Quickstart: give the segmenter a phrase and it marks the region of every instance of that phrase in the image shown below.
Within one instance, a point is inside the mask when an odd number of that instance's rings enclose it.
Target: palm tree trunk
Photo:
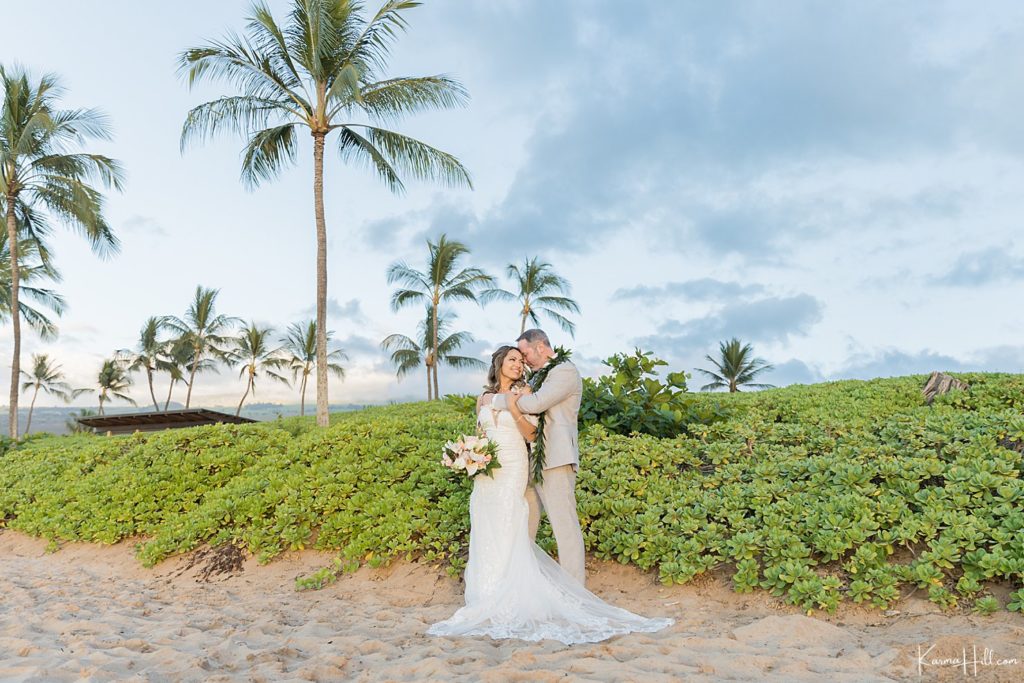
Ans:
[[[188,388],[186,400],[186,409],[190,408],[190,400],[195,376],[197,371],[199,359],[198,350],[194,355],[188,384]]]
[[[528,293],[524,298],[523,303],[523,307],[521,313],[522,315],[520,336],[525,332],[526,323],[531,311],[529,295]]]
[[[173,388],[176,382],[176,381],[172,375],[170,382],[166,402],[165,400],[164,411],[165,413],[168,409],[170,400],[171,400]]]
[[[149,387],[154,405],[155,412],[159,412],[160,410],[157,400],[155,396],[153,381],[153,374],[152,369],[147,367],[146,369]]]
[[[37,384],[34,391],[32,400],[30,404],[30,409],[29,411],[25,433],[26,437],[30,432],[31,421],[35,402],[38,394],[39,389],[39,385]]]
[[[104,411],[103,407],[104,399],[102,395],[100,395],[99,398],[99,406],[98,413],[99,417],[104,415]]]
[[[440,400],[438,382],[438,373],[439,359],[435,353],[435,362],[432,369],[433,373],[433,400]]]
[[[317,281],[316,298],[317,317],[316,338],[316,384],[317,388],[316,407],[317,426],[325,427],[329,425],[328,400],[327,318],[326,314],[327,302],[327,240],[323,198],[323,157],[325,133],[314,132],[314,196],[317,246],[316,277]]]
[[[433,371],[433,380],[434,400],[439,400],[438,385],[438,368],[440,360],[438,344],[439,328],[438,312],[439,304],[436,295],[433,304],[433,319],[432,342],[434,356]]]
[[[6,197],[7,218],[7,233],[10,252],[11,268],[11,316],[13,332],[13,345],[11,371],[9,407],[9,437],[17,441],[18,435],[18,401],[19,395],[21,331],[20,322],[19,295],[20,279],[17,233],[17,223],[15,213],[15,207],[16,197],[8,193]]]
[[[304,417],[304,409],[305,395],[307,386],[308,376],[308,372],[304,371],[301,383],[300,392],[300,417]]]
[[[427,363],[426,368],[427,387],[428,395],[427,399],[428,401],[432,400],[432,395],[431,390],[432,392],[431,381],[431,366]]]
[[[249,394],[252,383],[251,377],[248,383],[247,382],[247,387],[245,392],[240,402],[236,411],[236,417],[240,416],[240,412],[245,401]]]

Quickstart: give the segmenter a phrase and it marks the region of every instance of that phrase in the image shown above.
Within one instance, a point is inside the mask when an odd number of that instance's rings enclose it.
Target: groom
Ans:
[[[494,409],[506,408],[505,401],[516,402],[522,413],[535,414],[546,412],[544,436],[545,450],[543,483],[527,486],[526,496],[529,506],[529,526],[531,537],[535,539],[542,509],[547,513],[556,540],[560,565],[581,584],[585,584],[585,555],[583,539],[578,518],[574,488],[579,462],[578,439],[578,416],[582,393],[582,380],[578,370],[570,361],[564,361],[553,367],[536,393],[497,395],[493,400]],[[535,371],[547,364],[555,354],[546,333],[539,329],[529,329],[517,339],[519,349],[530,368]]]

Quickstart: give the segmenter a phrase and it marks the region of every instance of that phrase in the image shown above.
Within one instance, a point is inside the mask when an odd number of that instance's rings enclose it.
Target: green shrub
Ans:
[[[603,361],[612,371],[596,380],[585,378],[579,416],[580,428],[596,423],[614,433],[626,435],[635,433],[667,438],[677,436],[685,431],[688,424],[695,422],[710,423],[722,417],[721,411],[705,403],[699,410],[695,401],[687,392],[686,382],[687,376],[684,372],[669,372],[664,383],[657,378],[656,369],[668,364],[649,353],[636,349],[633,355],[617,354]]]
[[[723,396],[688,395],[695,411],[718,405],[724,418],[710,424],[694,422],[673,438],[619,434],[599,424],[582,429],[577,497],[586,546],[593,555],[656,571],[665,584],[684,583],[717,567],[731,568],[736,591],[766,590],[805,610],[834,610],[842,598],[885,609],[916,587],[941,606],[970,605],[988,611],[987,584],[1006,581],[1014,591],[1005,608],[1019,611],[1024,601],[1024,441],[1024,386],[1019,375],[970,375],[971,390],[924,405],[920,392],[924,377],[839,382]],[[203,544],[239,543],[266,561],[286,550],[313,547],[338,552],[339,561],[299,584],[313,588],[360,564],[381,565],[401,556],[439,562],[455,575],[463,568],[467,551],[469,482],[454,478],[438,463],[443,442],[474,427],[469,399],[381,407],[334,415],[330,429],[307,428],[301,420],[198,428],[119,437],[78,436],[34,439],[5,454],[0,474],[0,524],[55,541],[80,540],[109,543],[136,537],[140,560],[148,565]],[[550,535],[543,526],[540,542],[550,548]]]

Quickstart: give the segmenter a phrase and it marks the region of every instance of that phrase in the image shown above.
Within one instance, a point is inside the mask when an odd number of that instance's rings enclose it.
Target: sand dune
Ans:
[[[942,614],[927,601],[912,596],[891,614],[845,605],[837,615],[808,617],[764,594],[735,595],[721,578],[709,577],[688,586],[664,588],[649,575],[613,563],[591,562],[589,587],[606,600],[642,614],[673,616],[678,624],[660,633],[628,635],[593,645],[567,647],[559,644],[425,637],[426,626],[449,615],[461,602],[461,585],[432,566],[403,562],[382,570],[363,569],[318,592],[295,592],[292,579],[328,563],[331,556],[315,552],[291,553],[263,567],[249,558],[238,572],[201,581],[202,569],[179,557],[149,571],[139,566],[128,543],[108,548],[74,543],[48,555],[43,541],[0,530],[0,681],[406,681],[431,680],[518,681],[757,681],[1024,680],[1024,617],[1004,612],[990,617]],[[940,666],[929,662],[970,652],[977,645],[978,667]],[[928,651],[922,671],[918,676],[918,647]]]

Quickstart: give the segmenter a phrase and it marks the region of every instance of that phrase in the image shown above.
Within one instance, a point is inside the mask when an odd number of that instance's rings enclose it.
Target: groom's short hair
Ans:
[[[529,344],[533,345],[539,342],[543,342],[548,348],[552,348],[547,334],[541,329],[534,328],[525,331],[517,338],[517,342],[524,340]]]

